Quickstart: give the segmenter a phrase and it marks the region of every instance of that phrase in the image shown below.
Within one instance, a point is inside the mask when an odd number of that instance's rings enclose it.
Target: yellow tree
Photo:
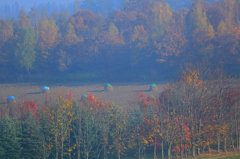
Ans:
[[[72,45],[77,44],[80,40],[76,34],[73,26],[70,22],[67,26],[67,28],[66,32],[67,32],[65,36],[64,37],[65,44],[69,47]],[[83,39],[82,40],[83,42]]]
[[[187,16],[187,35],[189,39],[189,44],[191,47],[191,49],[189,49],[189,52],[197,54],[199,57],[204,58],[209,58],[209,57],[213,51],[211,41],[213,39],[214,35],[214,30],[212,26],[208,21],[208,19],[206,15],[206,13],[203,9],[203,4],[205,3],[201,0],[196,0],[193,4],[192,8],[189,12]]]
[[[149,130],[144,127],[145,125],[144,121],[145,117],[143,113],[140,109],[139,106],[135,106],[133,110],[131,110],[129,114],[130,114],[130,122],[129,124],[131,128],[129,136],[130,136],[128,146],[128,148],[132,149],[136,148],[137,150],[138,159],[140,159],[143,157],[143,153],[146,148],[148,143],[149,143],[147,139],[148,139],[147,133],[148,135]]]
[[[48,114],[50,118],[50,122],[52,127],[51,131],[54,137],[54,144],[56,153],[55,158],[58,159],[59,151],[62,159],[63,159],[64,155],[69,155],[69,152],[70,154],[72,150],[71,146],[67,151],[68,152],[64,152],[65,148],[64,147],[64,141],[66,141],[66,139],[70,137],[70,132],[69,130],[74,118],[73,117],[74,113],[72,109],[73,109],[73,106],[72,101],[68,100],[66,100],[62,97],[58,97],[60,98],[56,101],[56,103],[53,107],[46,109],[47,113]],[[60,151],[61,149],[61,153]]]
[[[101,33],[100,40],[101,43],[109,45],[119,44],[123,44],[124,42],[121,36],[121,34],[119,34],[119,30],[118,29],[114,24],[115,23],[111,23],[108,28],[108,31],[104,31]]]
[[[98,147],[99,145],[97,144],[101,143],[101,133],[102,127],[101,129],[101,124],[99,124],[99,117],[97,111],[97,107],[99,107],[102,105],[99,101],[95,99],[93,95],[89,94],[87,100],[84,100],[81,102],[82,106],[81,122],[82,124],[81,128],[82,128],[81,132],[82,138],[83,156],[87,159],[92,155],[95,154],[94,151],[94,147]]]
[[[237,58],[233,59],[232,56],[238,54],[238,49],[239,41],[238,41],[240,33],[240,29],[236,26],[231,25],[231,28],[229,28],[226,21],[221,21],[218,26],[217,31],[217,36],[215,37],[216,45],[216,52],[221,55],[222,58],[220,60],[225,63],[229,63],[238,62],[239,59]]]
[[[153,2],[155,3],[152,10],[153,15],[152,16],[154,24],[155,29],[157,29],[157,27],[161,26],[165,27],[163,28],[170,26],[168,25],[172,22],[172,18],[173,14],[168,3],[164,3],[163,1],[158,1],[160,2]]]
[[[18,26],[19,28],[26,27],[26,28],[30,27],[30,21],[26,14],[26,11],[23,9],[21,9],[19,14],[18,17]]]
[[[206,90],[201,87],[204,86],[202,81],[199,77],[199,70],[187,69],[187,70],[182,77],[181,84],[181,89],[182,95],[185,99],[186,98],[184,103],[188,113],[190,113],[188,115],[190,127],[191,138],[192,156],[195,156],[196,145],[198,145],[200,141],[199,142],[200,138],[199,133],[201,129],[201,125],[202,115],[201,113],[204,106],[201,100],[200,101],[198,100],[202,98],[202,95],[204,92]],[[200,153],[200,151],[197,152]]]
[[[222,14],[224,18],[224,20],[228,29],[230,30],[232,27],[236,26],[234,14],[236,3],[236,1],[234,0],[224,0],[222,1],[221,10]]]
[[[99,110],[97,112],[99,120],[98,119],[101,128],[100,129],[100,135],[101,133],[100,139],[101,141],[99,145],[101,150],[98,151],[98,159],[99,157],[101,152],[103,151],[103,158],[106,159],[107,159],[107,154],[110,153],[108,149],[110,147],[108,147],[110,143],[109,138],[110,131],[111,117],[111,110],[113,109],[114,103],[105,103],[101,102],[103,103],[99,108],[98,106]]]
[[[45,61],[50,60],[47,58],[50,58],[51,54],[48,53],[58,44],[58,27],[53,19],[49,19],[51,20],[45,20],[41,22],[39,31],[38,48],[40,50],[41,50],[43,61]]]
[[[156,159],[156,150],[155,148],[156,144],[157,132],[158,128],[156,124],[157,119],[156,119],[152,105],[150,106],[149,107],[150,102],[146,99],[144,94],[140,92],[134,97],[136,97],[135,102],[134,102],[136,106],[129,110],[129,126],[131,127],[129,137],[128,147],[131,149],[135,149],[137,150],[136,154],[137,154],[139,159],[143,158],[144,154],[143,156],[145,150],[148,145],[154,145],[154,155]],[[153,97],[149,97],[149,99],[151,98],[155,100],[155,98]]]
[[[6,21],[5,19],[1,19],[0,22],[0,48],[9,38],[13,37],[13,28],[10,22]]]
[[[75,140],[77,151],[77,159],[80,159],[81,157],[81,147],[83,139],[82,125],[83,119],[82,120],[83,116],[83,105],[79,104],[79,105],[77,104],[75,105],[74,106],[74,119],[75,119],[73,123],[73,129],[74,137],[76,141]]]
[[[128,137],[129,132],[127,128],[127,118],[125,114],[123,114],[122,110],[118,105],[114,105],[112,110],[111,111],[111,117],[110,121],[111,125],[111,130],[110,134],[112,139],[112,142],[110,146],[109,147],[110,150],[114,150],[112,152],[117,154],[117,158],[120,159],[122,154],[124,154],[124,151],[128,148],[126,147],[127,142],[129,135]]]
[[[152,10],[152,14],[150,18],[151,23],[150,27],[152,31],[151,36],[153,39],[155,41],[162,37],[164,35],[165,29],[171,25],[173,21],[173,14],[171,10],[170,9],[170,5],[169,7],[168,3],[164,3],[163,1],[158,1],[160,2],[154,2],[154,5]]]

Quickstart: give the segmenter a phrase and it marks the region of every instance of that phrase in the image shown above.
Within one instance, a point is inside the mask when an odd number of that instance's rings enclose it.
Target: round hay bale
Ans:
[[[149,95],[149,98],[156,98],[152,95]]]
[[[104,88],[105,91],[112,91],[113,89],[112,85],[108,84],[106,84]]]
[[[50,93],[50,91],[49,87],[45,86],[44,86],[41,91],[41,93]]]
[[[85,96],[87,99],[88,95],[84,94],[83,94],[81,98],[81,100],[84,100]]]
[[[150,91],[157,91],[158,90],[156,84],[152,84],[150,87]]]
[[[13,96],[9,96],[7,99],[8,103],[16,103],[15,97]]]
[[[148,102],[150,100],[155,100],[155,97],[153,95],[149,95],[147,98]]]

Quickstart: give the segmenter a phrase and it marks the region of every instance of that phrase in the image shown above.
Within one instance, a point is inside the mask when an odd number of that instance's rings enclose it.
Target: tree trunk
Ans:
[[[210,143],[208,146],[208,152],[211,153],[210,147]]]
[[[154,141],[154,159],[157,159],[156,152],[156,136],[155,134]]]
[[[224,138],[224,151],[227,152],[227,140],[226,142],[227,139],[225,135]]]
[[[238,132],[236,130],[236,136],[237,146],[237,150],[239,150],[239,143]]]
[[[61,153],[61,159],[63,159],[63,139],[62,141],[61,148],[62,146],[61,150],[62,148]]]
[[[237,113],[236,114],[237,108],[235,111],[235,124],[236,138],[237,150],[239,150],[239,146],[238,133],[238,126]]]
[[[119,148],[118,153],[118,159],[122,158],[121,157],[121,150]]]
[[[161,149],[162,155],[161,153],[162,159],[164,159],[164,151],[163,147],[164,149],[163,144],[163,123],[162,114],[162,110],[160,110],[160,115],[161,127],[160,127],[162,135],[161,138]]]
[[[171,159],[171,144],[168,148],[168,159]]]
[[[80,152],[80,146],[78,149],[78,159],[82,158],[81,157]]]
[[[240,136],[238,131],[238,138],[237,136],[238,140],[238,150],[240,150]]]
[[[196,153],[195,155],[195,151],[196,147],[194,142],[192,145],[192,157],[195,157]]]
[[[198,155],[200,155],[200,146],[198,146]]]
[[[195,155],[195,149],[196,149],[195,145],[194,130],[194,125],[193,121],[194,122],[193,118],[193,114],[192,110],[193,112],[192,107],[193,104],[192,103],[190,109],[191,123],[191,134],[192,148],[192,157],[195,157],[196,153]]]
[[[139,146],[138,155],[139,157],[137,158],[141,159],[141,153],[140,144]]]
[[[232,132],[231,135],[231,139],[232,149],[234,150],[235,149],[233,137]]]
[[[181,132],[180,145],[180,155],[181,159],[183,159],[183,147],[182,149],[183,141],[183,118],[181,115]]]
[[[106,152],[106,144],[104,144],[104,159],[107,159]]]
[[[188,155],[187,148],[186,147],[186,143],[184,143],[184,149],[185,157],[189,156]]]
[[[69,149],[68,147],[69,150],[71,149],[71,136],[70,135],[71,135],[69,131],[69,146],[68,145]],[[70,150],[69,153],[69,159],[71,159],[71,152]],[[69,129],[70,131],[70,128]]]
[[[218,148],[217,152],[220,153],[220,133],[218,131],[217,136],[217,142]]]
[[[56,149],[56,159],[58,159],[58,151],[57,140],[57,136],[55,137]]]
[[[161,140],[161,147],[162,155],[162,159],[164,159],[164,152],[163,147],[164,149],[163,144],[163,137]]]
[[[46,159],[46,150],[45,146],[45,142],[44,138],[42,143],[43,151],[43,159]]]

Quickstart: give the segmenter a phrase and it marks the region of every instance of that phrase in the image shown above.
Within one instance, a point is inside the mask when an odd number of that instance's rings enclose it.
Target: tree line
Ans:
[[[239,134],[240,128],[240,116],[239,103],[240,99],[239,80],[230,79],[226,79],[220,71],[211,71],[207,68],[198,68],[190,67],[184,71],[182,77],[177,81],[167,86],[161,93],[156,96],[151,96],[147,97],[141,92],[136,93],[128,106],[120,106],[114,103],[108,103],[98,99],[91,94],[84,95],[81,101],[76,101],[72,93],[68,91],[66,95],[60,95],[51,101],[45,101],[43,105],[38,107],[34,101],[20,101],[16,103],[1,104],[0,143],[0,155],[2,159],[27,158],[59,158],[64,159],[79,158],[92,159],[123,158],[127,156],[135,157],[141,159],[150,154],[154,159],[167,157],[169,159],[173,156],[178,158],[182,158],[192,156],[194,157],[203,153],[235,151],[240,149],[240,138]]]
[[[171,10],[169,4],[162,0],[130,0],[125,3],[123,9],[119,9],[111,11],[104,17],[100,12],[96,13],[89,10],[83,10],[79,8],[79,1],[75,0],[75,4],[74,14],[69,14],[68,10],[62,10],[61,12],[53,11],[50,16],[47,9],[40,12],[37,8],[32,8],[28,13],[23,9],[21,9],[17,19],[0,19],[0,57],[1,79],[5,80],[16,74],[29,74],[33,75],[44,74],[52,75],[57,74],[63,75],[69,73],[96,72],[108,76],[143,74],[151,72],[160,76],[167,72],[172,72],[180,66],[190,62],[199,61],[207,61],[213,65],[223,64],[228,68],[239,66],[239,0],[223,0],[222,2],[216,1],[214,5],[202,0],[195,0],[190,9],[184,8],[177,11]]]

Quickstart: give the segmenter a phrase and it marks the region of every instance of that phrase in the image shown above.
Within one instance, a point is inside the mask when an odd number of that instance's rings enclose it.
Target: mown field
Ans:
[[[0,103],[4,104],[7,100],[7,96],[15,96],[17,102],[21,100],[22,101],[32,100],[36,103],[38,107],[44,106],[44,101],[49,100],[54,101],[55,98],[60,95],[66,95],[68,91],[72,92],[76,100],[81,100],[81,96],[84,94],[90,93],[100,100],[107,102],[113,102],[123,107],[127,107],[131,103],[131,99],[134,98],[134,93],[140,92],[144,92],[147,96],[152,95],[156,96],[163,90],[166,85],[164,84],[157,84],[158,91],[149,91],[149,86],[150,88],[151,83],[111,83],[113,87],[113,91],[104,91],[104,87],[107,83],[95,84],[80,84],[76,83],[72,84],[67,83],[53,84],[45,84],[50,87],[50,93],[46,94],[40,94],[41,88],[45,85],[36,84],[32,84],[0,84]]]

